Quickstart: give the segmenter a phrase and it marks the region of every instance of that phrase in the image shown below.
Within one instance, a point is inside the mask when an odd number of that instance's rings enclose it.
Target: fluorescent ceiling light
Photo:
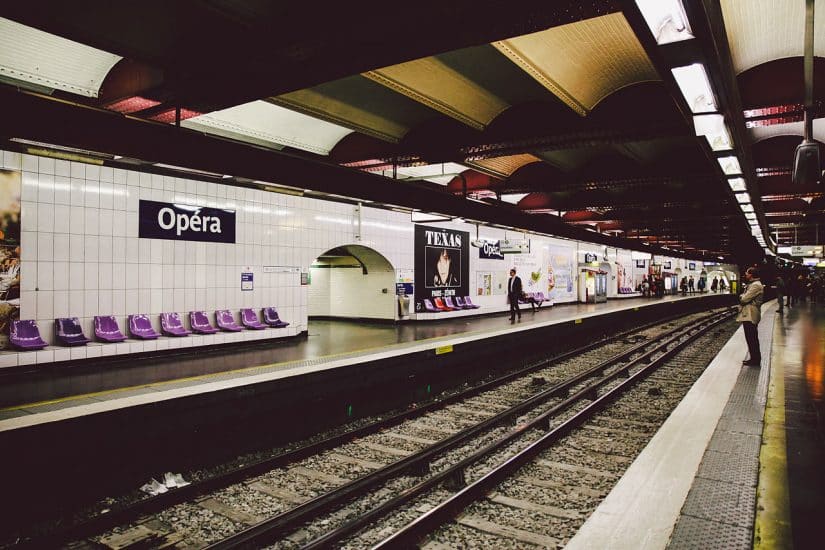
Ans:
[[[746,184],[744,179],[740,177],[732,178],[728,179],[729,185],[734,192],[740,192],[746,190]]]
[[[741,192],[743,193],[735,193],[735,197],[736,197],[738,203],[743,204],[750,203],[751,201],[750,195],[746,192]]]
[[[705,114],[693,116],[696,136],[705,136],[713,151],[722,151],[732,149],[732,141],[728,130],[724,122],[724,117],[719,114]]]
[[[739,205],[742,211],[748,213],[754,212],[754,210],[753,205],[749,204],[741,204]]]
[[[688,105],[693,113],[703,113],[718,111],[711,87],[704,66],[698,62],[694,64],[671,69],[673,75]]]
[[[741,168],[737,156],[727,156],[718,158],[717,160],[723,172],[727,175],[732,175],[741,174]]]
[[[694,38],[686,15],[681,0],[636,0],[637,5],[658,44],[665,44]]]
[[[751,212],[749,213],[745,213],[745,218],[749,220],[756,220],[757,218],[756,214]]]

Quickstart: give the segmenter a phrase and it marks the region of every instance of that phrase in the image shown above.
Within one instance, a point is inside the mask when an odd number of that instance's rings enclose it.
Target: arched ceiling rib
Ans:
[[[584,117],[598,102],[615,90],[636,82],[660,79],[623,14],[615,13],[596,18],[494,43],[495,47],[578,113]]]
[[[97,97],[101,86],[107,74],[122,57],[32,28],[4,18],[0,18],[0,75],[15,80],[31,83],[35,85],[89,97]]]

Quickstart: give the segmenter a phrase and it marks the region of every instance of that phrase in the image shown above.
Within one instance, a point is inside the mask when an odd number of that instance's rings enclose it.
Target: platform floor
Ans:
[[[667,421],[566,548],[725,549],[822,548],[819,532],[825,513],[825,306],[806,304],[777,313],[776,300],[763,304],[763,319],[759,326],[763,363],[760,369],[742,366],[748,350],[741,328],[734,334]]]
[[[96,410],[116,406],[112,401],[152,395],[146,399],[159,398],[159,393],[171,391],[170,398],[184,391],[207,392],[207,384],[231,384],[242,377],[248,384],[250,377],[271,375],[286,376],[312,369],[327,368],[346,361],[352,362],[413,352],[424,346],[433,347],[470,341],[515,331],[531,329],[598,315],[679,300],[702,299],[713,295],[684,296],[669,296],[662,299],[642,298],[615,300],[600,304],[568,304],[536,309],[522,308],[522,320],[511,324],[507,312],[483,316],[457,318],[428,323],[392,324],[340,321],[309,321],[308,337],[252,346],[248,351],[189,352],[156,358],[127,361],[115,360],[110,364],[80,365],[65,369],[47,367],[4,377],[0,381],[0,430],[13,429],[21,418],[97,404]]]

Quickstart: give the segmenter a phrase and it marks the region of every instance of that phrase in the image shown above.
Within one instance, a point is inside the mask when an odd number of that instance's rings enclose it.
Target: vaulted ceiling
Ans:
[[[754,220],[785,242],[792,233],[796,243],[814,241],[823,212],[821,188],[791,188],[789,166],[799,137],[803,88],[798,0],[684,0],[691,40],[669,42],[654,34],[634,0],[418,2],[413,9],[393,10],[378,2],[332,5],[274,3],[261,0],[146,0],[138,7],[98,0],[56,3],[34,0],[0,6],[0,57],[0,79],[16,89],[0,89],[10,121],[21,121],[3,137],[51,138],[75,146],[269,181],[429,211],[460,215],[570,236],[585,236],[625,246],[663,246],[694,256],[731,256],[747,262],[763,255],[717,161],[721,155],[739,156],[742,178],[755,206]],[[692,111],[669,69],[703,63],[734,145],[719,152],[695,131]],[[46,112],[65,121],[90,120],[88,127],[52,129],[31,119]],[[815,89],[821,117],[825,77],[818,69]],[[61,103],[45,107],[46,97],[16,97],[34,89]],[[682,32],[667,19],[658,31]],[[271,171],[288,162],[295,174]],[[199,159],[195,146],[216,153]],[[825,129],[814,125],[818,140]],[[324,182],[309,176],[324,173]]]

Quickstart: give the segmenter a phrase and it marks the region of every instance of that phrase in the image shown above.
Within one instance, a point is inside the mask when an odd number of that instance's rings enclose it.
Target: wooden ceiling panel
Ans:
[[[549,90],[580,115],[585,116],[604,98],[616,90],[637,82],[659,80],[657,73],[623,14],[615,13],[493,43],[495,47]]]
[[[734,70],[738,74],[758,65],[778,59],[803,55],[805,8],[805,2],[800,0],[722,0],[721,4]]]
[[[456,119],[478,130],[482,130],[497,116],[510,106],[507,103],[448,65],[436,57],[429,57],[363,73],[364,76],[437,111]]]
[[[512,155],[487,159],[481,159],[476,161],[468,162],[468,164],[475,166],[485,172],[490,172],[507,178],[520,168],[528,164],[536,162],[540,162],[540,159],[534,155],[525,153],[525,154]]]

